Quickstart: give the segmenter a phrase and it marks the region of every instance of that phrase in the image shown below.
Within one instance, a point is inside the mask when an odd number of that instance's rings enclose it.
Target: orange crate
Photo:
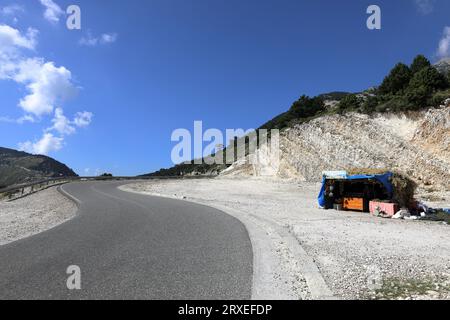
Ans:
[[[344,198],[343,207],[346,211],[347,210],[364,211],[364,199],[362,198]]]

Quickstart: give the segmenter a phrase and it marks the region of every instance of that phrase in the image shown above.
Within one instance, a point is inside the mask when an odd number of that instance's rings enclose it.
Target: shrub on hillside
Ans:
[[[308,118],[313,116],[320,112],[325,110],[325,105],[322,99],[318,97],[311,98],[303,94],[298,100],[294,102],[290,109],[289,113],[295,118],[299,119],[304,118]]]
[[[363,113],[369,114],[376,111],[376,107],[382,103],[382,101],[379,97],[375,96],[369,96],[362,104],[360,110]]]
[[[375,108],[377,113],[378,112],[388,112],[405,111],[414,109],[410,102],[404,97],[402,96],[393,96],[392,98],[382,103]]]
[[[421,108],[426,106],[433,94],[437,91],[446,89],[448,86],[448,82],[444,75],[442,75],[435,67],[430,66],[423,69],[415,74],[411,80],[409,85],[406,91],[405,95],[407,99],[415,109]]]
[[[292,105],[290,110],[274,118],[263,125],[259,129],[282,129],[289,126],[290,123],[294,121],[302,121],[318,115],[326,110],[324,102],[321,97],[315,97],[311,98],[305,95],[303,95],[296,101]]]
[[[443,105],[445,100],[450,98],[450,89],[449,89],[445,91],[441,91],[434,93],[434,94],[429,100],[429,104],[433,106],[438,106]]]
[[[360,98],[356,95],[352,94],[345,97],[339,102],[338,107],[338,113],[342,113],[346,111],[356,110],[360,108],[362,102]]]
[[[436,68],[432,66],[429,60],[424,55],[417,55],[410,66],[399,62],[384,79],[381,85],[378,88],[366,90],[362,95],[366,98],[360,98],[361,95],[351,94],[343,92],[334,92],[311,98],[305,95],[293,103],[290,109],[286,112],[274,118],[259,128],[270,129],[282,129],[291,125],[295,122],[303,122],[326,113],[326,108],[323,100],[338,100],[337,110],[340,114],[350,111],[357,111],[369,114],[373,112],[391,112],[412,110],[416,110],[430,106],[439,106],[448,96],[445,92],[441,94],[442,91],[449,88],[450,78],[450,73],[446,76],[442,75]]]
[[[445,76],[441,73],[434,67],[430,66],[421,70],[421,71],[414,75],[409,85],[410,87],[417,84],[426,86],[428,90],[434,91],[447,89],[449,84]]]
[[[387,94],[397,94],[402,93],[409,83],[411,79],[412,75],[411,71],[408,66],[402,63],[398,63],[390,72],[388,76],[384,78],[382,83],[379,88],[379,93],[384,95]]]

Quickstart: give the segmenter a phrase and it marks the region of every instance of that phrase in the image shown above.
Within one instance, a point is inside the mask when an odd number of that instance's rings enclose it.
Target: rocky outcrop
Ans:
[[[356,113],[350,113],[343,115],[338,114],[321,117],[285,130],[280,135],[280,148],[281,152],[279,165],[273,170],[274,161],[270,153],[258,151],[262,160],[254,165],[249,165],[243,158],[221,174],[232,175],[259,175],[258,172],[265,172],[266,174],[285,178],[295,178],[307,181],[320,181],[322,171],[329,170],[344,170],[350,168],[373,168],[393,170],[405,173],[420,185],[427,186],[435,186],[441,189],[450,189],[450,107],[448,104],[437,109],[407,114],[382,114],[368,115]]]

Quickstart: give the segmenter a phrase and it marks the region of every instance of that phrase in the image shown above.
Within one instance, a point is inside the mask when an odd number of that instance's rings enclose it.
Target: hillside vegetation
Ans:
[[[0,147],[0,189],[8,186],[40,180],[47,178],[62,177],[72,177],[77,176],[76,173],[65,165],[49,157],[40,155],[32,155],[27,153],[6,148]]]
[[[450,96],[450,62],[444,60],[434,66],[422,55],[418,55],[409,66],[399,62],[384,79],[379,87],[369,89],[361,93],[352,94],[343,92],[336,92],[328,94],[323,94],[312,98],[304,95],[294,102],[289,110],[266,123],[260,128],[269,129],[283,129],[318,117],[336,113],[344,114],[348,112],[356,112],[368,114],[376,112],[386,112],[417,111],[432,106],[439,106],[444,100]]]
[[[450,96],[450,60],[444,60],[433,66],[423,55],[418,55],[410,65],[399,63],[395,65],[379,86],[360,93],[333,92],[313,97],[304,95],[294,102],[287,111],[273,118],[258,129],[281,129],[282,137],[286,137],[290,128],[297,128],[303,124],[307,127],[310,122],[330,121],[329,129],[336,125],[336,134],[339,138],[339,126],[344,126],[345,121],[338,123],[329,119],[348,119],[347,126],[357,129],[357,125],[363,125],[358,121],[352,123],[352,117],[366,118],[369,123],[371,118],[395,115],[401,118],[406,115],[419,119],[424,116],[423,110],[442,105]],[[185,163],[167,169],[163,169],[150,175],[167,175],[174,176],[187,175],[216,174],[227,169],[230,165],[216,165]],[[309,177],[320,175],[317,170],[310,169],[311,173],[305,175]],[[300,143],[301,134],[298,138],[291,131],[288,136]],[[331,163],[320,167],[328,169],[341,166]],[[377,133],[372,133],[371,138],[376,145],[378,137]],[[315,132],[318,140],[323,139],[324,132]],[[292,174],[298,175],[297,167]],[[392,128],[395,130],[407,130],[402,128]],[[377,158],[376,154],[370,154],[371,157]],[[357,165],[350,163],[351,168]],[[332,153],[337,151],[327,150]],[[284,154],[289,150],[283,150]]]

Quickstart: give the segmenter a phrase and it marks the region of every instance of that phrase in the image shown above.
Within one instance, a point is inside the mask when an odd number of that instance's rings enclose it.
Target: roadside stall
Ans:
[[[370,212],[372,213],[377,210],[382,211],[386,214],[392,216],[399,210],[399,202],[394,200],[395,193],[395,188],[393,184],[394,177],[394,173],[390,172],[375,174],[348,174],[347,171],[328,171],[323,173],[322,186],[319,194],[318,201],[320,207],[326,209],[346,210],[351,211]]]

